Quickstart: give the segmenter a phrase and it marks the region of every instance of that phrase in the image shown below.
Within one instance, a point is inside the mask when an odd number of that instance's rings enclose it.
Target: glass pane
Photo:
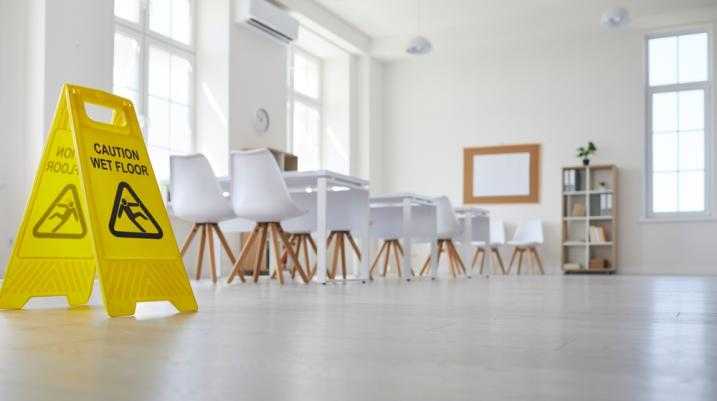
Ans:
[[[172,104],[170,110],[171,124],[170,149],[175,153],[180,153],[182,154],[190,152],[191,148],[191,111],[190,107],[176,104]]]
[[[170,99],[170,54],[167,52],[155,46],[150,46],[149,51],[149,75],[148,90],[150,95]]]
[[[705,206],[704,179],[704,172],[681,172],[679,175],[679,212],[697,212],[704,211]]]
[[[691,91],[687,91],[679,92],[678,96],[679,106],[679,130],[683,131],[692,130],[700,130],[704,129],[705,118],[704,115],[704,92],[701,90],[695,90]]]
[[[186,44],[191,44],[191,33],[192,29],[191,22],[191,7],[190,0],[173,0],[172,5],[171,35],[173,39]]]
[[[316,99],[318,99],[320,91],[320,67],[318,62],[314,60],[297,53],[294,57],[294,90],[306,96]]]
[[[113,77],[113,92],[121,96],[128,97],[136,103],[139,97],[131,97],[127,95],[139,92],[139,70],[140,48],[137,40],[129,36],[120,33],[116,33],[114,39],[114,54]]]
[[[165,36],[171,36],[171,19],[172,15],[171,10],[171,0],[149,0],[149,28],[155,32]]]
[[[294,120],[293,131],[294,153],[299,157],[299,170],[315,170],[319,169],[321,165],[320,154],[320,121],[318,111],[300,102],[295,102],[294,109]]]
[[[660,85],[673,84],[677,83],[677,37],[667,37],[649,40],[649,78],[650,86],[656,86]]]
[[[704,135],[702,131],[698,131],[694,132],[679,133],[679,170],[700,170],[704,169],[704,160],[705,154]]]
[[[148,103],[148,113],[149,121],[148,138],[148,145],[169,148],[170,144],[169,138],[170,136],[170,112],[169,101],[151,96],[150,95]]]
[[[677,171],[677,146],[678,148],[677,134],[673,132],[674,133],[663,133],[653,135],[652,159],[653,163],[653,171],[657,172],[664,171]]]
[[[677,212],[677,173],[653,173],[653,198],[652,200],[654,213],[660,213]]]
[[[187,105],[191,104],[191,92],[192,66],[188,60],[179,56],[173,55],[171,57],[171,100],[174,102],[181,103]]]
[[[140,0],[114,0],[114,14],[118,17],[132,22],[139,23],[140,13]]]
[[[164,180],[169,179],[170,173],[170,167],[169,169],[170,161],[170,153],[168,150],[151,146],[149,146],[148,151],[149,155],[157,180]]]
[[[708,42],[706,33],[695,34],[682,36],[678,37],[679,61],[679,82],[682,83],[705,81],[708,79],[707,67],[708,65]]]
[[[652,98],[652,131],[655,132],[676,131],[678,129],[677,96],[677,92],[655,93]]]

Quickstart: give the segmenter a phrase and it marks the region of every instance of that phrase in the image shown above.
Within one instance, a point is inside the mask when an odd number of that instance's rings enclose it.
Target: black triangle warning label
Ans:
[[[127,182],[119,182],[114,201],[112,212],[109,223],[109,230],[115,237],[132,238],[160,239],[164,235],[161,228],[140,198]]]
[[[74,239],[78,239],[83,238],[86,234],[87,230],[76,186],[72,184],[67,184],[60,192],[40,218],[33,228],[33,236],[39,238]]]

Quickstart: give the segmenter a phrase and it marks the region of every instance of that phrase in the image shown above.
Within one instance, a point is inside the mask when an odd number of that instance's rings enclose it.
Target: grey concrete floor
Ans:
[[[321,285],[290,284],[281,288],[276,282],[214,286],[205,282],[194,284],[201,311],[179,316],[166,304],[141,304],[136,318],[107,318],[96,294],[89,306],[68,311],[63,299],[35,299],[25,311],[0,312],[0,400],[312,400],[717,400],[717,278],[612,276],[526,276],[404,282],[389,278],[364,285],[356,282]]]

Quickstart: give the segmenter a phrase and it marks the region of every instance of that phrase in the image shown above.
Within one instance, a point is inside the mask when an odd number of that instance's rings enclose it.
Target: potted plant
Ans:
[[[577,158],[581,158],[584,166],[588,166],[590,163],[590,157],[598,150],[593,142],[588,142],[588,145],[584,147],[579,147],[577,150]]]

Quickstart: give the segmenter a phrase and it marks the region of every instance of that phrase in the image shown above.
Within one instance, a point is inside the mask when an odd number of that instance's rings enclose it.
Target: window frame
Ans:
[[[113,8],[114,24],[114,34],[120,33],[138,41],[140,49],[139,62],[139,104],[135,104],[135,106],[143,136],[149,151],[148,134],[150,121],[148,117],[149,89],[149,46],[155,46],[173,55],[177,55],[188,60],[192,68],[189,86],[190,127],[191,131],[190,141],[188,148],[190,153],[195,151],[197,138],[196,127],[196,41],[197,23],[196,0],[190,0],[190,17],[191,23],[190,44],[186,44],[164,35],[155,32],[149,28],[149,0],[140,0],[139,22],[134,22],[115,15]],[[172,149],[156,146],[151,146],[166,150],[172,153]],[[158,179],[162,182],[168,181],[169,177],[165,179]]]
[[[644,44],[644,61],[645,113],[645,152],[643,176],[644,186],[644,206],[643,221],[677,221],[710,219],[712,215],[712,188],[713,174],[712,170],[713,152],[713,96],[714,76],[713,53],[713,29],[708,26],[696,26],[688,28],[659,31],[645,35]],[[674,92],[678,93],[692,90],[704,90],[704,210],[695,212],[653,212],[653,179],[652,118],[653,96],[660,93]],[[650,86],[650,66],[649,45],[651,40],[660,38],[675,37],[702,33],[707,34],[707,81]]]
[[[324,123],[324,70],[323,59],[296,45],[292,45],[289,52],[288,79],[288,101],[287,107],[288,115],[287,122],[289,134],[287,140],[287,147],[293,154],[294,150],[294,132],[293,128],[294,114],[294,106],[297,101],[310,108],[315,109],[318,113],[319,119],[318,123],[319,127],[319,169],[325,168],[325,141],[324,134],[325,130]],[[318,65],[318,93],[317,98],[313,98],[302,93],[296,90],[294,83],[294,65],[295,57],[297,53],[303,57],[309,59]]]

